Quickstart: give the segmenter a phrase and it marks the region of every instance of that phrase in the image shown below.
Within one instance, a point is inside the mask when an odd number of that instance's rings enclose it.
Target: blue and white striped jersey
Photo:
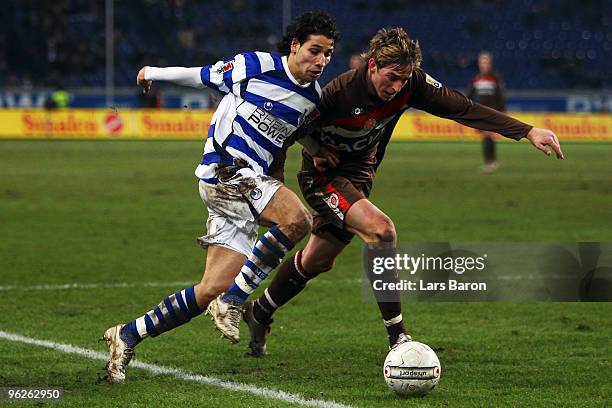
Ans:
[[[202,160],[195,172],[196,176],[204,180],[214,177],[214,165],[221,162],[232,163],[235,158],[245,160],[256,172],[267,174],[276,152],[281,149],[285,141],[304,121],[309,114],[314,110],[320,99],[321,89],[316,81],[301,86],[290,73],[287,63],[287,57],[282,57],[266,52],[249,52],[236,55],[232,60],[220,61],[213,65],[202,67],[200,73],[201,80],[204,85],[225,94],[213,116],[206,141]]]

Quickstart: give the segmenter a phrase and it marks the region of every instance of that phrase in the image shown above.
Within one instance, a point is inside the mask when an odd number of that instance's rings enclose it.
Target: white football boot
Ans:
[[[220,331],[222,335],[233,343],[238,343],[240,339],[239,327],[242,316],[242,312],[243,306],[239,304],[229,303],[222,300],[223,293],[221,294],[209,304],[205,314],[210,315],[216,329]]]
[[[405,333],[400,333],[396,342],[391,346],[389,346],[389,350],[390,350],[400,345],[401,344],[412,341],[412,340],[411,336]]]
[[[134,350],[128,347],[127,343],[120,338],[120,332],[124,324],[120,324],[106,330],[102,338],[106,343],[109,350],[109,360],[106,366],[107,380],[113,383],[125,381],[125,369],[131,360],[134,354]]]

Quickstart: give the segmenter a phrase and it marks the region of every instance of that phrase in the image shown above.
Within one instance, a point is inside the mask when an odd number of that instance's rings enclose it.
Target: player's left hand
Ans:
[[[137,78],[137,85],[142,87],[143,88],[143,92],[144,94],[148,93],[151,87],[153,81],[149,81],[145,79],[145,72],[146,68],[149,68],[146,66],[142,68],[138,71]]]
[[[534,126],[526,136],[535,147],[543,152],[550,157],[551,152],[550,149],[554,151],[558,159],[563,159],[564,157],[563,153],[560,146],[559,141],[555,133],[548,129],[536,128]]]

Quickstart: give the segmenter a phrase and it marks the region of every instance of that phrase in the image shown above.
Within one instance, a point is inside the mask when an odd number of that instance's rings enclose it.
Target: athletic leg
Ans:
[[[204,274],[200,283],[169,295],[148,312],[126,324],[120,324],[108,329],[103,336],[109,349],[110,357],[107,367],[108,379],[112,382],[124,381],[125,377],[125,368],[131,360],[134,348],[146,337],[154,337],[186,323],[203,312],[211,301],[230,285],[244,263],[248,252],[257,235],[257,225],[254,221],[247,203],[239,201],[242,197],[236,189],[220,184],[216,185],[200,182],[199,187],[201,196],[208,208],[209,217],[207,223],[208,235],[198,238],[198,242],[208,249]]]
[[[345,221],[347,229],[361,237],[365,242],[369,251],[376,252],[376,256],[395,257],[396,251],[396,234],[395,227],[391,219],[367,199],[362,199],[352,205],[347,213]],[[376,292],[377,302],[388,334],[390,346],[395,344],[402,334],[406,335],[406,330],[403,323],[403,318],[401,312],[401,300],[398,292],[392,295],[392,299],[379,299]],[[368,274],[370,278],[373,276]]]
[[[496,154],[496,147],[494,137],[494,133],[486,131],[481,132],[483,136],[482,143],[482,148],[483,152],[484,162],[483,170],[486,172],[492,172],[497,169]]]
[[[260,213],[259,219],[261,224],[275,224],[256,243],[239,273],[227,291],[212,302],[207,309],[213,318],[216,327],[226,338],[235,343],[239,341],[239,323],[242,316],[242,308],[247,298],[280,263],[288,251],[307,234],[311,231],[312,223],[312,218],[296,195],[286,187],[281,185]]]
[[[274,312],[302,291],[309,280],[333,268],[336,258],[346,246],[327,231],[319,235],[311,234],[305,248],[283,262],[272,281],[261,297],[254,302],[253,308],[254,318],[261,324],[268,324]]]
[[[236,278],[233,284],[223,297],[223,300],[227,302],[231,301],[241,303],[256,289],[272,270],[276,268],[289,250],[309,233],[312,227],[312,218],[295,193],[282,185],[260,215],[260,222],[274,224],[274,226],[259,239],[248,258],[240,273]]]
[[[248,310],[249,316],[245,318],[251,330],[251,354],[257,356],[266,354],[266,335],[268,330],[262,328],[269,326],[275,311],[300,293],[306,287],[307,281],[333,268],[336,258],[347,245],[329,232],[311,234],[305,248],[283,262],[269,286],[259,298],[249,306],[252,310]],[[367,199],[361,199],[350,206],[346,214],[345,223],[347,229],[361,237],[371,250],[375,250],[378,256],[394,256],[396,251],[396,234],[394,225],[390,218]],[[406,334],[401,313],[401,305],[399,296],[391,301],[379,301],[378,303],[389,337],[390,346],[395,344],[402,334]]]
[[[312,233],[305,248],[283,262],[270,284],[262,296],[256,300],[246,302],[243,317],[249,328],[250,333],[249,354],[256,357],[267,355],[267,337],[270,331],[273,313],[280,307],[299,294],[305,287],[307,282],[320,273],[331,269],[335,258],[342,250],[347,245],[337,240],[330,234],[324,232],[321,236]],[[304,265],[302,261],[305,257],[316,262]],[[310,254],[317,253],[316,257]]]
[[[232,281],[245,259],[244,255],[224,247],[216,246],[210,246],[208,250],[205,272],[201,282],[166,296],[161,302],[146,313],[126,324],[117,325],[108,329],[103,336],[109,349],[110,357],[106,370],[108,380],[112,382],[118,382],[125,380],[125,368],[129,363],[134,353],[134,348],[144,339],[148,337],[154,337],[171,330],[186,323],[203,312],[210,301],[220,294]]]

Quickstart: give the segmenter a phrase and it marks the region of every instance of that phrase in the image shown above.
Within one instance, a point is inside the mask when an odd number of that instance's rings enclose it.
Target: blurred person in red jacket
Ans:
[[[483,50],[478,56],[478,63],[479,73],[473,77],[468,88],[467,96],[476,102],[502,112],[506,111],[506,103],[505,92],[503,82],[499,73],[493,71],[492,54]],[[488,172],[494,172],[498,166],[496,158],[495,139],[495,132],[487,131],[480,131],[483,137],[483,154],[484,160],[483,171]]]

